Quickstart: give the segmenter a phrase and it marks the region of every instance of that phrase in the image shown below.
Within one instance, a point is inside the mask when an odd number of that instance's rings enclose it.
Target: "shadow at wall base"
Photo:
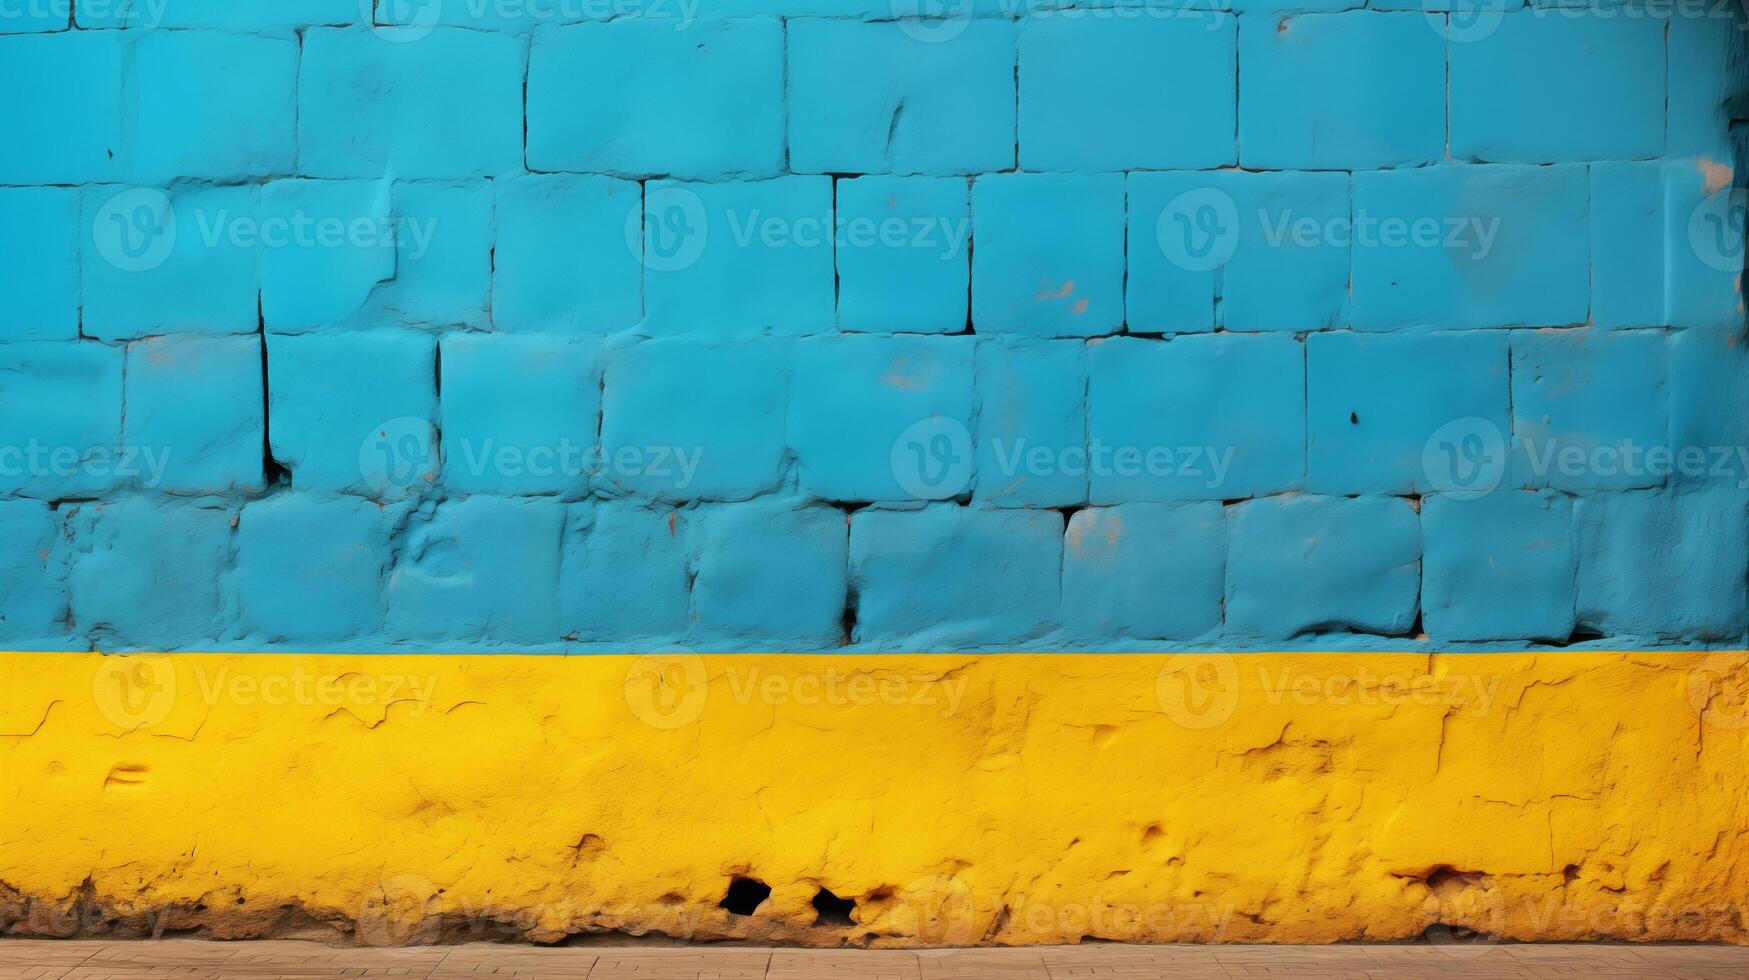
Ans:
[[[1749,898],[1749,652],[1611,652],[1442,655],[1375,653],[844,656],[663,654],[639,657],[0,654],[0,854],[0,932],[40,936],[207,935],[224,939],[298,935],[385,946],[483,938],[584,942],[613,936],[888,947],[1082,942],[1314,942],[1427,940],[1458,945],[1599,939],[1749,942],[1743,911]]]

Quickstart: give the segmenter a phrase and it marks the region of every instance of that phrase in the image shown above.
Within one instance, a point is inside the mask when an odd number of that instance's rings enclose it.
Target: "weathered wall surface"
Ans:
[[[388,943],[480,934],[550,940],[603,931],[875,945],[1124,940],[1744,939],[1745,857],[1749,603],[1749,345],[1743,336],[1745,20],[1735,5],[1489,7],[1233,0],[1210,8],[977,0],[941,7],[892,0],[277,0],[45,0],[0,9],[0,382],[0,650],[0,686],[0,928],[23,933],[317,934]]]
[[[1281,941],[1598,938],[1744,941],[1749,887],[1749,659],[1745,655],[1546,653],[1538,655],[1253,655],[464,657],[11,655],[0,659],[0,869],[0,921],[8,930],[57,935],[202,929],[230,938],[297,931],[375,944],[508,935],[547,941],[603,931],[864,946],[1124,940]]]
[[[1749,630],[1749,352],[1742,343],[1742,204],[1731,143],[1744,39],[1733,6],[1436,12],[1235,3],[1230,11],[976,3],[935,20],[883,4],[653,0],[625,5],[427,0],[362,12],[354,0],[235,4],[171,0],[63,5],[49,0],[0,21],[0,83],[23,96],[0,108],[0,536],[0,643],[30,649],[601,650],[1256,648],[1296,644],[1740,644]]]

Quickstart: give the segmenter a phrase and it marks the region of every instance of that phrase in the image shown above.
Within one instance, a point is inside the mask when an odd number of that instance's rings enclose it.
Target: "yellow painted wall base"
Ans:
[[[840,945],[906,946],[1111,940],[1320,942],[1482,934],[1526,941],[1608,938],[1749,941],[1749,655],[1588,653],[1551,655],[921,656],[408,657],[0,654],[0,930],[43,935],[198,930],[224,937],[339,932],[373,944],[507,934],[542,941],[602,931]],[[718,907],[737,874],[773,889],[751,916]],[[825,917],[811,904],[822,886],[856,908]]]

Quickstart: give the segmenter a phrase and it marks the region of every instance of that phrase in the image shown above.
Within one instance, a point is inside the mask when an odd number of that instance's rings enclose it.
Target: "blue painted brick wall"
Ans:
[[[977,0],[929,20],[883,0],[647,0],[615,18],[585,4],[163,0],[112,5],[31,4],[0,19],[0,433],[0,644],[21,648],[502,651],[1363,648],[1701,645],[1749,642],[1749,349],[1743,304],[1745,23],[1731,5],[1515,7],[1448,17],[1445,3],[1220,0],[1189,10],[1123,0]]]

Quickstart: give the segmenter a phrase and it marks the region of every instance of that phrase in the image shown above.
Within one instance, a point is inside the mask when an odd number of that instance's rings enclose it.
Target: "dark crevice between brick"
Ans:
[[[817,891],[811,902],[817,913],[814,926],[847,927],[855,925],[851,914],[857,906],[856,900],[840,898],[822,886]]]
[[[731,879],[727,892],[718,905],[732,914],[744,916],[751,915],[768,899],[772,891],[771,887],[756,879],[738,876]]]
[[[840,619],[841,637],[841,645],[846,646],[853,645],[857,640],[860,595],[854,582],[847,584],[846,596]]]
[[[278,487],[290,487],[292,480],[291,471],[273,456],[271,445],[271,401],[269,381],[268,346],[263,325],[263,329],[260,335],[260,359],[263,423],[262,455],[264,485],[269,490]],[[258,297],[258,316],[260,315]]]

